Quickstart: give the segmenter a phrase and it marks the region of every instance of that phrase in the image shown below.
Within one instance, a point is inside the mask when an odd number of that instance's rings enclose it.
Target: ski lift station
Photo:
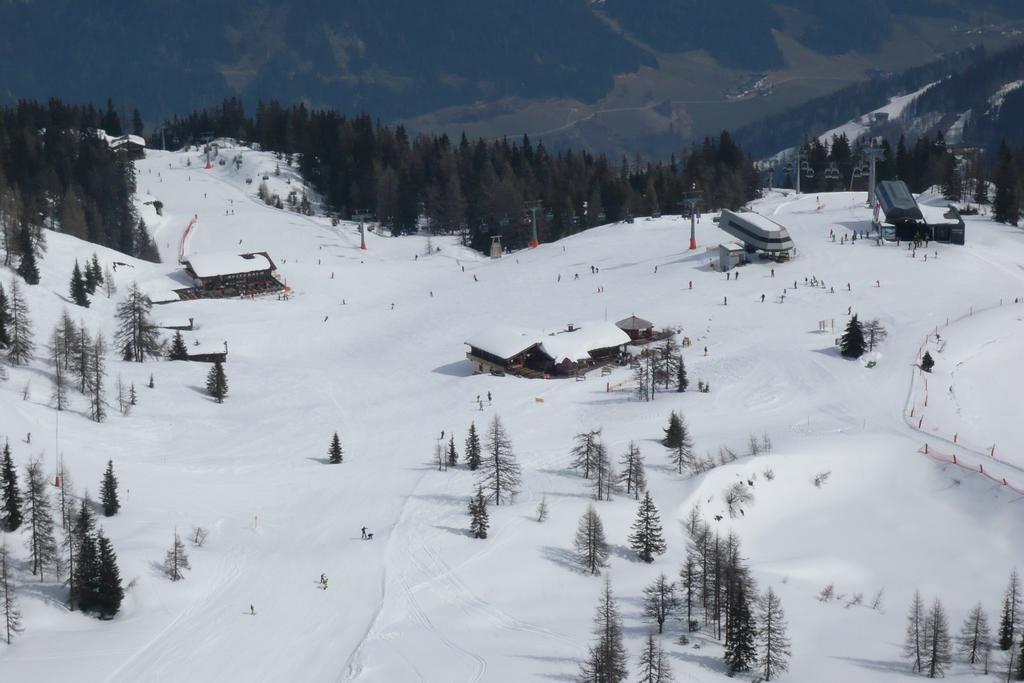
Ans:
[[[894,240],[931,240],[961,245],[965,243],[965,223],[954,206],[940,207],[919,205],[904,181],[881,181],[876,187],[877,207],[881,214],[876,213],[875,221],[885,239]]]
[[[754,212],[737,212],[723,210],[718,221],[719,228],[736,238],[742,243],[742,250],[745,254],[737,253],[740,249],[734,244],[724,244],[720,246],[719,253],[720,265],[725,271],[743,262],[746,254],[759,253],[764,258],[780,261],[787,261],[795,250],[795,245],[785,227],[766,217]]]

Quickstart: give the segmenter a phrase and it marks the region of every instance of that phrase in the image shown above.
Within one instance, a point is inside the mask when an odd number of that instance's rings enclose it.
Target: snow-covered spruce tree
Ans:
[[[31,232],[27,226],[23,226],[18,232],[17,237],[17,244],[20,256],[20,261],[15,273],[23,278],[27,285],[35,285],[39,283],[40,279],[34,246]]]
[[[220,361],[216,361],[207,376],[206,387],[207,393],[215,399],[217,403],[222,403],[228,392],[228,384],[222,363]]]
[[[477,470],[480,465],[481,459],[481,445],[479,437],[475,427],[475,423],[472,421],[468,432],[465,444],[465,459],[468,469],[472,471]]]
[[[182,333],[178,329],[172,338],[167,357],[171,361],[188,361],[188,351]]]
[[[485,449],[480,467],[481,473],[480,483],[489,500],[493,500],[497,505],[510,500],[518,493],[521,482],[521,474],[520,467],[516,461],[511,442],[499,417],[495,415],[488,428]]]
[[[160,357],[162,349],[157,328],[153,326],[150,316],[152,302],[139,288],[137,282],[132,282],[124,300],[117,307],[115,316],[118,324],[115,341],[122,358],[127,361],[143,362],[147,357]]]
[[[11,561],[6,539],[0,541],[0,615],[3,619],[4,638],[7,644],[10,644],[13,636],[22,631],[21,614],[18,608],[13,581]]]
[[[109,619],[116,615],[120,608],[124,595],[116,555],[109,540],[100,529],[97,533],[96,541],[98,562],[96,609],[102,619]]]
[[[341,464],[343,461],[343,451],[339,436],[337,432],[335,432],[332,437],[328,451],[328,460],[329,464]]]
[[[575,436],[576,444],[570,452],[572,458],[570,467],[579,471],[585,479],[589,479],[594,466],[594,460],[601,445],[601,428],[579,433]]]
[[[662,528],[658,512],[651,498],[650,492],[645,492],[644,497],[639,504],[636,518],[632,527],[632,532],[629,537],[630,547],[637,552],[639,560],[648,563],[653,563],[655,555],[664,554],[666,546],[662,533]]]
[[[538,504],[536,511],[538,524],[545,522],[548,516],[548,506],[546,502],[546,496],[541,495],[543,496]]]
[[[849,321],[843,334],[840,340],[840,344],[841,356],[849,358],[858,358],[865,353],[866,345],[863,329],[855,313]]]
[[[91,610],[91,601],[94,597],[98,570],[94,533],[95,529],[95,519],[91,510],[92,505],[87,492],[82,499],[66,540],[69,558],[73,558],[69,571],[69,605],[72,610],[79,606],[83,611]]]
[[[32,574],[40,576],[40,581],[44,581],[44,576],[47,571],[52,571],[56,577],[59,572],[59,557],[57,544],[55,539],[51,503],[47,489],[47,484],[40,461],[33,461],[26,466],[27,478],[26,501],[26,520],[29,530],[26,546],[28,550]]]
[[[580,679],[589,683],[621,683],[627,679],[627,656],[622,637],[622,622],[614,598],[609,577],[606,572],[601,595],[594,619],[594,629],[595,641],[589,648],[588,654],[581,667]]]
[[[904,656],[911,660],[912,672],[922,673],[926,646],[926,617],[924,604],[919,591],[915,591],[908,615],[904,651]]]
[[[979,602],[970,612],[963,625],[958,640],[959,650],[966,663],[973,665],[980,663],[986,663],[992,648],[992,638],[987,616]]]
[[[480,539],[487,539],[489,524],[489,514],[487,510],[487,500],[484,494],[482,486],[478,486],[476,492],[470,499],[468,507],[468,511],[470,518],[470,533],[473,538]]]
[[[14,465],[10,449],[9,442],[5,442],[2,454],[3,458],[0,464],[0,504],[0,530],[7,532],[14,532],[20,527],[23,520],[23,502],[17,477],[17,471]]]
[[[640,492],[646,489],[646,480],[643,456],[634,441],[630,443],[621,461],[622,469],[619,479],[620,486],[624,486],[628,494],[632,494],[635,500],[639,499]]]
[[[455,444],[454,433],[449,436],[449,441],[446,452],[446,461],[448,467],[456,467],[458,464],[458,455]]]
[[[9,340],[7,347],[7,358],[11,365],[18,366],[28,363],[32,356],[35,349],[33,338],[32,326],[27,303],[17,279],[12,278],[10,286],[8,309],[9,316],[7,333]]]
[[[931,355],[929,351],[925,351],[923,355],[921,360],[920,367],[922,371],[930,373],[934,366],[934,360]]]
[[[787,635],[785,616],[779,598],[770,586],[759,602],[758,628],[759,660],[759,667],[765,681],[770,681],[787,670],[789,659],[791,655],[790,642]]]
[[[680,602],[676,592],[676,586],[674,582],[669,581],[663,572],[650,584],[644,588],[644,615],[654,621],[658,627],[658,633],[662,634],[665,621],[674,615],[680,606]]]
[[[936,598],[925,619],[925,652],[923,664],[923,670],[929,678],[943,676],[945,669],[952,661],[951,650],[951,644],[945,612],[940,600]]]
[[[2,283],[0,283],[0,349],[7,349],[10,343],[10,315],[8,298]]]
[[[171,581],[178,581],[185,578],[183,571],[191,569],[185,546],[177,532],[175,530],[172,548],[166,552],[163,567],[164,571]]]
[[[668,427],[664,429],[664,436],[661,443],[667,448],[675,448],[679,443],[682,435],[681,420],[679,415],[674,411],[672,411],[669,418]]]
[[[108,464],[103,476],[101,483],[100,494],[100,499],[103,506],[104,515],[108,517],[115,515],[119,511],[120,507],[117,490],[117,479],[113,470],[112,460],[108,460]]]
[[[83,276],[79,266],[78,260],[76,258],[69,286],[71,299],[77,305],[83,307],[89,307],[90,303],[88,297],[88,292],[85,279]]]
[[[99,262],[97,254],[94,252],[91,259],[87,264],[85,274],[87,290],[90,295],[94,293],[100,285],[105,283],[105,276]]]
[[[591,504],[580,519],[574,541],[574,549],[576,560],[583,570],[595,575],[605,566],[608,556],[608,547],[601,520],[592,504]]]
[[[685,469],[694,470],[696,461],[693,451],[693,443],[683,416],[673,411],[670,416],[669,426],[665,431],[666,436],[663,442],[670,450],[669,459],[677,468],[677,472],[682,474]]]
[[[676,378],[676,391],[681,393],[686,391],[688,387],[688,379],[684,359],[682,354],[679,354],[678,360]]]
[[[599,501],[603,500],[610,501],[616,478],[610,461],[607,454],[607,450],[603,443],[599,443],[597,449],[592,471],[593,477],[593,486],[595,499]]]
[[[998,633],[998,645],[1000,650],[1008,651],[1012,648],[1016,633],[1021,623],[1021,602],[1022,598],[1020,578],[1015,568],[1011,573],[1004,598]]]
[[[97,422],[102,422],[106,416],[106,405],[104,389],[106,343],[102,332],[98,332],[91,347],[89,367],[91,378],[88,383],[89,395],[89,414],[91,419]]]
[[[757,629],[751,609],[751,587],[745,579],[730,582],[729,593],[726,605],[727,613],[724,659],[731,673],[750,671],[757,661],[757,652],[756,643]]]
[[[639,662],[638,683],[671,683],[675,680],[661,643],[657,641],[653,633],[648,633],[640,654]]]

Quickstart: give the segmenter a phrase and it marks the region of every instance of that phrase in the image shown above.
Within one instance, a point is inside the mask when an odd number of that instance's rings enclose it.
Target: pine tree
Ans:
[[[137,405],[137,393],[133,382],[129,385],[128,396],[128,402],[131,407]]]
[[[86,282],[88,293],[93,295],[100,284],[105,284],[105,276],[99,262],[97,254],[94,252],[91,261],[88,262],[86,268]]]
[[[339,436],[337,432],[335,432],[332,437],[329,447],[328,454],[328,460],[329,464],[341,464],[343,461],[343,451]]]
[[[923,672],[923,665],[926,648],[926,627],[925,622],[926,618],[924,604],[919,591],[915,591],[909,612],[904,649],[904,656],[911,660],[912,671],[919,673]]]
[[[3,460],[0,466],[0,500],[2,500],[2,509],[0,509],[0,529],[7,532],[14,532],[20,527],[23,520],[23,503],[17,476],[17,471],[14,465],[10,449],[9,442],[5,442],[3,450]]]
[[[594,476],[593,480],[593,484],[595,499],[599,501],[603,500],[610,501],[615,479],[615,475],[610,461],[607,454],[607,450],[603,443],[598,443],[592,471]]]
[[[191,569],[185,546],[177,532],[175,530],[172,548],[166,552],[163,567],[165,572],[170,580],[175,582],[184,579],[183,570]]]
[[[652,372],[654,385],[661,385],[664,390],[668,390],[674,381],[678,380],[678,366],[679,360],[677,356],[678,349],[674,336],[670,336],[656,351],[656,358]]]
[[[67,394],[67,366],[64,359],[65,345],[63,328],[59,323],[51,335],[50,342],[48,348],[50,361],[53,367],[53,387],[51,397],[54,402],[56,410],[61,411],[67,406],[68,399]]]
[[[760,609],[758,625],[758,638],[760,649],[759,664],[765,681],[769,681],[786,671],[791,653],[789,640],[787,636],[785,617],[780,600],[770,586],[760,602]]]
[[[222,362],[216,361],[210,370],[207,377],[206,387],[207,393],[215,399],[217,403],[222,403],[228,392],[228,385]]]
[[[1012,648],[1016,633],[1021,621],[1021,602],[1022,598],[1020,580],[1015,568],[1011,573],[1008,586],[1005,594],[998,634],[998,646],[1003,651],[1008,651]]]
[[[488,429],[486,451],[481,462],[481,486],[488,495],[488,500],[493,500],[497,506],[504,501],[510,501],[518,492],[521,481],[520,467],[516,461],[510,440],[499,417],[495,415]]]
[[[86,282],[80,269],[78,262],[76,258],[70,282],[70,296],[75,304],[82,307],[89,307],[90,303],[88,297],[88,292]]]
[[[951,652],[951,646],[946,617],[940,600],[936,598],[925,620],[925,650],[924,669],[930,679],[944,675],[945,667],[952,661]]]
[[[757,660],[756,639],[756,629],[750,606],[750,588],[745,578],[738,578],[730,583],[728,598],[726,602],[727,615],[724,659],[730,672],[747,672],[755,665]]]
[[[627,493],[632,494],[635,500],[639,500],[639,493],[646,489],[646,478],[643,457],[638,446],[631,441],[620,463],[623,469],[619,477],[619,485],[624,485]]]
[[[663,632],[664,622],[678,610],[680,602],[676,592],[676,587],[674,582],[669,581],[663,572],[649,585],[644,588],[644,615],[657,623],[659,635]]]
[[[124,301],[117,305],[115,316],[118,322],[115,343],[124,360],[142,362],[148,357],[157,357],[162,353],[158,330],[149,318],[153,302],[139,289],[137,282],[132,282]]]
[[[104,515],[108,517],[115,515],[119,511],[120,507],[117,490],[117,480],[113,470],[112,460],[108,460],[108,464],[103,476],[101,483],[100,494],[100,499],[103,506]]]
[[[487,509],[487,499],[484,494],[482,486],[478,486],[476,494],[470,498],[468,509],[470,517],[470,533],[473,538],[486,540],[489,526],[489,515]]]
[[[851,318],[840,341],[841,356],[849,358],[858,358],[865,352],[866,346],[863,329],[855,313]]]
[[[680,570],[680,585],[681,603],[686,612],[686,628],[688,632],[693,630],[694,618],[694,611],[698,604],[697,600],[700,584],[700,566],[695,555],[695,544],[691,543],[691,548],[688,548],[686,556]]]
[[[71,362],[70,373],[75,380],[78,390],[85,395],[89,395],[92,379],[92,357],[93,341],[83,322],[76,332],[74,343],[71,349],[70,358]]]
[[[40,279],[33,242],[30,230],[27,226],[23,226],[18,232],[17,238],[20,260],[16,273],[23,278],[27,285],[35,285],[39,283]]]
[[[993,216],[995,221],[1017,226],[1020,216],[1020,198],[1018,194],[1018,180],[1015,161],[1005,141],[1003,141],[998,152],[998,164],[994,178],[995,190],[995,196],[993,202]]]
[[[653,633],[648,633],[642,649],[639,661],[639,674],[638,683],[671,683],[675,680],[670,668],[668,660],[661,644],[657,642]]]
[[[0,285],[0,349],[4,349],[8,348],[11,342],[10,330],[11,324],[8,298],[1,282]]]
[[[678,360],[676,382],[676,391],[681,393],[686,391],[688,387],[688,380],[683,356],[680,353]]]
[[[659,515],[648,490],[639,505],[636,519],[632,527],[632,532],[629,537],[630,547],[637,552],[639,559],[644,562],[649,563],[654,562],[654,555],[659,555],[665,552],[666,546],[662,533],[662,528]]]
[[[446,454],[447,464],[448,467],[456,467],[458,463],[458,455],[455,444],[454,437],[454,432],[450,436]]]
[[[967,663],[973,665],[979,662],[987,662],[992,646],[991,631],[988,622],[988,618],[979,602],[970,612],[962,627],[959,638],[959,650]]]
[[[475,423],[471,422],[465,445],[465,458],[468,469],[474,472],[480,466],[481,460],[481,446],[478,434],[475,428]]]
[[[922,371],[930,373],[934,366],[934,361],[932,357],[928,351],[925,351],[920,364],[920,367]]]
[[[97,422],[102,422],[106,416],[106,403],[104,393],[106,344],[102,332],[98,332],[91,348],[89,367],[91,377],[88,385],[90,402],[89,407],[90,418]]]
[[[600,447],[601,429],[578,433],[575,438],[576,444],[571,451],[572,460],[570,464],[571,468],[579,470],[585,479],[589,479],[594,466],[594,460]]]
[[[28,307],[17,279],[11,279],[8,309],[9,314],[8,329],[9,342],[7,346],[7,357],[11,365],[18,366],[26,364],[30,360],[35,349],[35,345],[33,341],[32,325],[29,315]]]
[[[607,561],[609,551],[601,520],[591,503],[580,519],[574,541],[575,558],[582,569],[592,574],[598,574]]]
[[[26,541],[33,575],[39,575],[41,582],[47,571],[52,570],[55,575],[59,572],[59,558],[57,544],[55,539],[51,503],[46,489],[47,485],[40,462],[36,461],[27,464],[26,521],[29,527],[29,536]]]
[[[547,520],[548,514],[548,506],[546,502],[546,496],[542,496],[541,500],[538,504],[536,512],[537,514],[537,519],[538,523],[542,523]]]
[[[95,594],[95,585],[98,572],[94,534],[95,520],[91,510],[92,504],[87,493],[81,500],[78,512],[74,516],[70,532],[67,536],[68,556],[73,559],[69,568],[69,604],[72,610],[78,607],[84,611],[90,610]]]
[[[621,619],[611,588],[610,579],[606,573],[601,596],[594,620],[595,641],[589,648],[588,655],[581,667],[580,678],[589,683],[620,683],[627,678],[627,654],[623,644]]]
[[[680,416],[674,411],[671,411],[668,426],[664,431],[665,435],[661,443],[666,447],[671,449],[677,447],[682,437],[682,432]]]
[[[14,635],[22,631],[21,614],[18,608],[16,596],[14,590],[11,562],[6,539],[0,541],[0,610],[2,610],[4,638],[9,646]]]
[[[124,596],[116,555],[109,540],[100,529],[97,533],[97,552],[99,569],[97,587],[98,587],[96,608],[101,618],[109,619],[117,614]]]
[[[666,436],[663,442],[670,450],[669,459],[677,468],[677,473],[682,474],[685,469],[695,469],[696,461],[693,451],[693,444],[684,418],[673,410],[670,416],[669,426],[665,431]]]
[[[189,356],[187,347],[181,331],[177,330],[172,339],[167,358],[171,361],[187,361]]]

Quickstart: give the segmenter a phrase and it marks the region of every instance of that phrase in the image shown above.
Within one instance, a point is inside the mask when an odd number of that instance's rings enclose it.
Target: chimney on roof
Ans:
[[[567,327],[567,331],[570,332],[571,332],[575,331],[575,327],[573,323],[568,323]]]

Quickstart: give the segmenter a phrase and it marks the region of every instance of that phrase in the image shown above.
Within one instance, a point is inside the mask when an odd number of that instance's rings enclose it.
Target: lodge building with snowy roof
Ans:
[[[196,286],[191,290],[196,298],[215,298],[264,294],[282,290],[285,286],[279,279],[274,262],[266,251],[239,254],[229,253],[198,254],[182,261],[185,271],[193,280]]]
[[[577,376],[605,362],[618,360],[631,340],[627,333],[614,324],[602,321],[575,326],[571,324],[564,330],[548,334],[502,325],[498,325],[479,332],[464,343],[469,346],[467,357],[472,364],[474,373],[509,373],[528,377]]]

